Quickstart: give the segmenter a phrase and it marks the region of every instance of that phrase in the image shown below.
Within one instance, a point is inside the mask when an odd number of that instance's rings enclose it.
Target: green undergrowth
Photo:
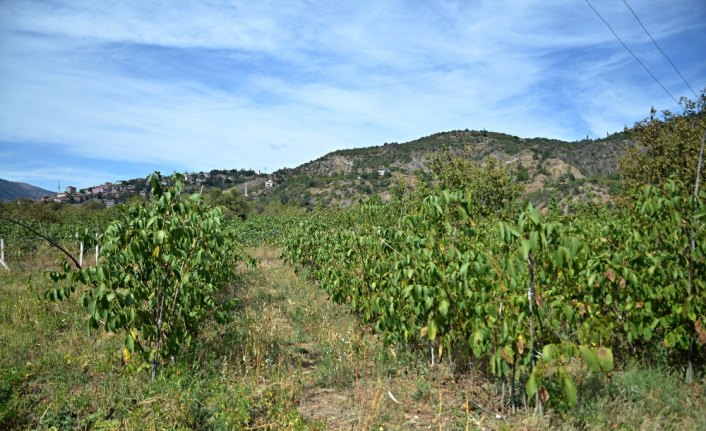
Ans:
[[[207,325],[194,346],[161,370],[153,382],[147,372],[135,373],[126,365],[134,361],[124,350],[122,336],[98,332],[87,336],[85,312],[78,303],[78,297],[61,303],[43,300],[44,291],[51,286],[39,273],[19,273],[1,274],[0,283],[0,429],[309,429],[294,403],[292,387],[278,368],[265,365],[257,353],[264,342],[277,343],[257,335],[257,325],[252,323],[257,312],[245,306],[239,309],[233,322],[227,326]],[[243,286],[236,285],[222,295],[231,296],[243,291]]]
[[[417,429],[706,429],[706,383],[700,374],[693,385],[684,385],[680,370],[634,363],[607,376],[576,375],[580,399],[575,410],[548,409],[542,418],[521,406],[515,414],[510,410],[501,385],[479,368],[470,371],[458,361],[451,365],[446,357],[432,367],[427,347],[385,346],[370,327],[362,326],[346,307],[333,304],[305,274],[297,275],[278,258],[279,250],[264,247],[251,250],[260,262],[256,268],[243,268],[240,280],[221,295],[225,298],[235,295],[241,298],[234,320],[225,326],[207,324],[191,348],[162,369],[153,382],[147,372],[135,374],[125,365],[134,361],[123,353],[121,336],[100,332],[87,336],[85,311],[78,305],[78,297],[58,304],[42,299],[49,285],[39,272],[0,272],[0,429],[235,429],[270,430],[293,429],[398,430]]]

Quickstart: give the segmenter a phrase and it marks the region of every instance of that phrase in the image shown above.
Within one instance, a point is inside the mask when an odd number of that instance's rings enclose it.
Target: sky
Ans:
[[[144,177],[156,169],[163,173],[249,168],[270,172],[283,167],[294,167],[335,150],[408,141],[442,131],[464,129],[497,131],[528,138],[540,136],[568,140],[604,137],[648,116],[650,108],[681,110],[674,101],[615,38],[584,0],[428,0],[344,1],[292,0],[226,1],[2,0],[0,7],[0,178],[25,182],[52,190],[72,185],[80,188],[117,180]],[[635,13],[696,92],[706,88],[706,0],[627,0]],[[589,1],[672,95],[695,97],[653,43],[622,0],[593,0]]]

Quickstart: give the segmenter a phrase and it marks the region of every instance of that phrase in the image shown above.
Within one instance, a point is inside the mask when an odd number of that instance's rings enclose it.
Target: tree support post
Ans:
[[[9,270],[9,268],[4,261],[5,256],[4,255],[4,239],[0,238],[0,265],[2,265],[5,269]]]

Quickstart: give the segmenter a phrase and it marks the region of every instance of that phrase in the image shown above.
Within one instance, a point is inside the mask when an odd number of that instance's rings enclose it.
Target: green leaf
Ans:
[[[528,212],[529,218],[531,219],[533,223],[537,225],[540,224],[540,219],[539,215],[534,207],[530,205]]]
[[[447,316],[449,307],[449,302],[445,299],[443,299],[440,303],[438,307],[439,311],[443,317]]]
[[[538,232],[534,231],[531,231],[529,237],[529,244],[531,251],[536,252],[539,250],[539,236]]]
[[[563,267],[564,261],[564,254],[562,251],[563,247],[559,247],[555,250],[554,255],[554,264],[558,267]]]
[[[564,303],[562,307],[564,314],[566,318],[569,322],[573,321],[575,314],[573,309],[571,305]]]
[[[560,349],[554,344],[548,344],[543,347],[542,352],[542,356],[545,360],[550,361],[558,358],[561,354]]]
[[[469,263],[467,262],[463,264],[462,265],[460,269],[459,272],[460,276],[465,278],[467,275],[469,267]]]
[[[95,315],[96,311],[96,305],[97,301],[96,298],[91,298],[88,304],[88,309],[89,313],[91,316]]]
[[[573,380],[567,372],[562,372],[562,387],[564,395],[566,399],[572,407],[576,405],[577,401],[577,389]]]
[[[528,396],[528,397],[532,397],[538,392],[538,388],[535,376],[535,372],[533,371],[530,375],[525,385],[525,389]]]
[[[475,331],[472,337],[471,347],[472,347],[474,355],[479,358],[483,352],[483,335],[480,330],[476,330],[478,331]]]
[[[132,335],[133,334],[128,334],[125,341],[125,346],[130,353],[134,352],[134,339]]]
[[[529,241],[525,239],[521,239],[521,247],[522,257],[525,261],[528,257],[531,249]]]
[[[586,364],[589,371],[594,372],[598,372],[602,371],[598,356],[595,350],[590,348],[586,346],[580,346],[579,350],[583,359]]]
[[[432,320],[429,325],[428,337],[430,341],[434,341],[435,337],[436,339],[437,332],[437,328],[435,322]]]
[[[600,347],[597,352],[598,360],[600,364],[600,368],[605,372],[611,371],[613,368],[613,356],[611,350],[605,347]]]
[[[158,230],[155,235],[155,242],[158,244],[162,244],[164,241],[166,234],[164,230]]]

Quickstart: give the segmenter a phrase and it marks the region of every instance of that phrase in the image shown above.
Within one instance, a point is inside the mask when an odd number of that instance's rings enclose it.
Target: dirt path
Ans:
[[[453,378],[446,363],[431,367],[423,356],[386,347],[370,329],[360,325],[347,309],[328,300],[325,293],[278,258],[279,251],[263,247],[252,251],[259,262],[258,267],[249,270],[245,275],[244,303],[258,317],[254,330],[259,331],[258,338],[280,344],[275,356],[266,360],[280,364],[281,383],[293,385],[292,394],[300,412],[308,419],[330,430],[401,429],[471,429],[496,428],[502,423],[494,415],[483,414],[476,406],[492,403],[470,373],[461,379]]]

